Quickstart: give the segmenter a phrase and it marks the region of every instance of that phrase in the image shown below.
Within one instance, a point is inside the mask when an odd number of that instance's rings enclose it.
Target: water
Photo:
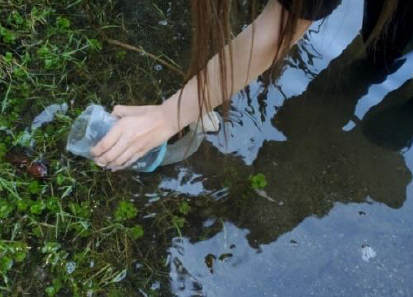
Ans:
[[[356,36],[362,21],[362,1],[353,0],[344,2],[327,21],[315,23],[299,46],[277,87],[272,87],[266,95],[259,92],[260,81],[253,82],[246,91],[234,97],[226,144],[223,133],[208,136],[209,143],[186,162],[160,169],[162,179],[158,184],[160,191],[184,194],[201,206],[196,213],[187,218],[188,227],[181,230],[182,236],[174,238],[167,249],[169,270],[168,295],[177,296],[413,296],[413,186],[412,181],[413,151],[410,147],[413,133],[413,104],[409,100],[413,95],[411,55],[394,67],[393,73],[387,76],[377,71],[371,71],[368,65],[353,60],[359,51],[362,40]],[[269,200],[250,190],[249,176],[257,173],[265,174],[268,184],[264,190]]]

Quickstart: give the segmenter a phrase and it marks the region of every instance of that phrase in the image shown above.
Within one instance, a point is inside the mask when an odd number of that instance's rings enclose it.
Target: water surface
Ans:
[[[187,220],[187,227],[182,229],[182,235],[173,239],[167,249],[169,273],[168,294],[174,296],[413,296],[413,187],[412,183],[413,151],[410,147],[413,136],[413,93],[412,72],[413,56],[409,55],[392,66],[392,74],[372,70],[366,63],[355,59],[361,47],[361,38],[357,35],[362,22],[362,2],[355,0],[345,2],[327,20],[314,23],[289,60],[289,64],[277,85],[262,93],[260,80],[254,81],[246,90],[234,97],[226,143],[223,131],[210,136],[199,152],[185,162],[158,170],[163,177],[158,186],[161,191],[186,195],[200,206]],[[264,174],[268,183],[263,196],[251,190],[250,176],[259,173]]]

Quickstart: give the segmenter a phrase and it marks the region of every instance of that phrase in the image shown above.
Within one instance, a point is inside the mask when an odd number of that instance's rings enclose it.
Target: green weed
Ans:
[[[131,190],[131,178],[129,174],[114,175],[103,171],[92,162],[69,155],[65,150],[66,140],[73,119],[90,103],[102,104],[110,108],[116,104],[153,104],[176,91],[181,79],[172,75],[167,71],[154,71],[155,62],[145,54],[137,54],[107,43],[96,29],[102,30],[109,37],[128,42],[132,36],[137,36],[136,45],[141,46],[175,66],[187,56],[178,57],[178,48],[184,46],[162,36],[168,36],[167,27],[156,25],[160,18],[167,18],[162,8],[163,2],[147,3],[145,10],[153,22],[145,25],[145,30],[152,30],[150,34],[134,30],[134,25],[126,28],[122,14],[115,10],[121,1],[51,0],[11,0],[0,2],[0,236],[0,296],[61,296],[84,296],[88,294],[115,294],[128,295],[125,291],[133,292],[131,284],[139,283],[144,290],[152,279],[162,276],[166,281],[164,261],[159,260],[165,244],[187,224],[185,217],[191,214],[191,206],[186,202],[165,206],[154,224],[148,224],[143,218],[145,212],[141,205],[129,201]],[[33,118],[51,104],[66,103],[69,107],[67,114],[58,114],[54,120],[32,132],[31,125]],[[164,237],[158,249],[153,248],[152,239],[154,234],[162,234]],[[133,261],[145,263],[139,273],[131,274]],[[47,173],[41,176],[37,172],[36,161],[43,165]],[[85,10],[87,3],[94,15],[93,26]]]
[[[262,189],[266,187],[267,185],[267,181],[265,175],[261,173],[259,173],[250,177],[251,183],[251,185],[252,189]]]

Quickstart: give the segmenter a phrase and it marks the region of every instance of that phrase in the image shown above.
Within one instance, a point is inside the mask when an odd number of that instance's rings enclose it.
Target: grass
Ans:
[[[144,9],[139,10],[140,16],[134,18],[139,24],[137,29],[132,22],[128,28],[121,12],[124,1],[44,0],[23,1],[22,0],[0,1],[0,93],[2,98],[0,108],[0,296],[135,296],[141,290],[149,296],[161,296],[162,290],[151,290],[152,281],[167,281],[165,246],[185,225],[185,218],[190,212],[190,206],[179,197],[168,199],[156,207],[160,217],[150,225],[142,218],[148,212],[136,201],[131,201],[131,174],[127,172],[115,175],[103,171],[91,162],[70,155],[64,151],[67,134],[74,118],[90,103],[104,104],[109,110],[114,104],[153,104],[172,94],[179,85],[181,77],[176,73],[183,61],[189,40],[165,40],[170,31],[179,32],[179,28],[157,24],[168,17],[164,1],[144,1]],[[47,105],[67,103],[70,110],[35,131],[30,131],[30,123]],[[156,249],[151,245],[154,234],[163,234]]]

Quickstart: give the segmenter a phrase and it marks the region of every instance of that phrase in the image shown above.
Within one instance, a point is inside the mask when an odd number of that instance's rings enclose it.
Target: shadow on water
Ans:
[[[182,232],[182,237],[174,238],[169,249],[170,283],[171,295],[180,296],[413,296],[412,232],[413,188],[412,184],[413,154],[411,147],[413,136],[413,89],[411,67],[413,56],[409,55],[403,60],[397,61],[387,74],[373,70],[362,60],[355,59],[361,47],[361,38],[352,33],[344,37],[348,42],[327,52],[315,50],[311,41],[319,34],[315,23],[314,29],[299,46],[279,84],[265,93],[257,93],[260,82],[255,82],[234,100],[228,132],[228,145],[224,146],[223,135],[211,135],[203,150],[182,164],[159,169],[164,178],[159,184],[160,189],[191,196],[197,207]],[[260,194],[251,188],[250,176],[258,173],[265,174],[267,185]],[[354,0],[352,7],[340,7],[336,14],[344,15],[359,7]],[[285,80],[293,73],[302,73],[293,83]],[[332,19],[326,30],[337,25]]]

